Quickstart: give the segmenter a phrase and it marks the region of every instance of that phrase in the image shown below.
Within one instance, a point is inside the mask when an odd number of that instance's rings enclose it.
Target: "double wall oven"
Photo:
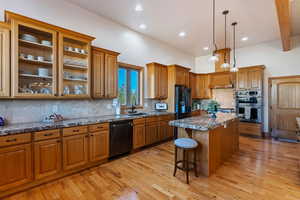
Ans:
[[[261,91],[259,90],[242,90],[236,92],[236,100],[237,112],[240,119],[240,121],[258,123],[262,123],[263,121],[263,96]]]

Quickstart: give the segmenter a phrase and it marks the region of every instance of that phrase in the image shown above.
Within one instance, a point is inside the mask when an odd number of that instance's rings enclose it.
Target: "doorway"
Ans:
[[[300,117],[300,76],[289,76],[287,77],[275,77],[269,78],[269,122],[270,132],[273,137],[278,138],[286,139],[297,140],[296,132],[298,127],[297,126],[296,117]]]

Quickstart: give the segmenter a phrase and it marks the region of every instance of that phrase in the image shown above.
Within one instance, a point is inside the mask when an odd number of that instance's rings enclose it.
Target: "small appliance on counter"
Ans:
[[[159,102],[155,104],[155,111],[161,112],[169,110],[168,109],[168,104],[164,102]]]
[[[4,126],[5,125],[5,121],[3,117],[0,117],[0,126]]]
[[[43,120],[44,123],[52,123],[59,122],[64,120],[63,116],[59,114],[54,113],[50,115],[45,117]]]

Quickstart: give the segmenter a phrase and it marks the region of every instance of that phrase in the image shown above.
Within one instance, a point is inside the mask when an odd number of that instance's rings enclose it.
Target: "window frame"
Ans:
[[[143,67],[130,64],[119,62],[118,61],[118,66],[119,68],[123,68],[129,70],[134,70],[138,71],[139,75],[138,81],[139,87],[138,86],[139,92],[138,94],[139,98],[139,105],[136,106],[136,108],[143,108],[144,106],[144,69]],[[129,105],[122,105],[120,106],[124,109],[128,109],[132,107]],[[126,74],[126,82],[127,86],[130,81]],[[128,103],[127,101],[129,95],[126,91],[126,104]],[[119,77],[118,80],[119,82]],[[118,89],[119,91],[119,88]]]

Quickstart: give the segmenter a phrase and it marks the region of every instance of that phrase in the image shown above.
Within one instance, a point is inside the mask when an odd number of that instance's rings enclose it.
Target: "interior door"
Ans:
[[[296,129],[297,131],[296,117],[300,117],[300,75],[299,77],[285,78],[277,78],[271,79],[271,88],[270,115],[270,119],[272,134],[275,138],[279,138],[296,139]]]

